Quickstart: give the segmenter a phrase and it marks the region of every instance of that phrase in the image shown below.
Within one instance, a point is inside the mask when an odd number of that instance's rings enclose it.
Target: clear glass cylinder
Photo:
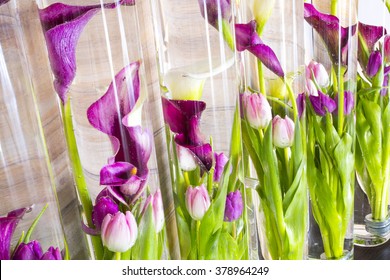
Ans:
[[[44,34],[59,104],[61,110],[71,165],[79,198],[84,212],[84,232],[91,236],[91,258],[100,259],[165,259],[169,257],[166,250],[165,224],[150,115],[151,105],[148,101],[145,80],[144,62],[141,45],[137,7],[134,0],[106,1],[91,0],[83,2],[83,7],[76,1],[67,1],[67,5],[54,1],[37,1],[42,28]],[[117,221],[123,224],[126,220],[126,235],[121,237],[115,236]]]
[[[66,244],[61,220],[52,168],[43,134],[42,125],[37,108],[34,90],[31,80],[30,67],[27,62],[25,44],[23,31],[17,8],[18,1],[3,1],[0,6],[0,127],[0,193],[2,200],[0,211],[1,259],[60,259],[69,257],[65,245]]]
[[[308,203],[308,189],[306,175],[306,137],[304,112],[300,111],[297,101],[299,94],[304,91],[304,78],[303,74],[304,62],[303,0],[288,1],[278,0],[268,1],[264,0],[240,1],[239,9],[241,16],[240,23],[236,28],[237,47],[243,56],[241,68],[245,73],[240,96],[242,112],[242,131],[244,146],[244,157],[246,164],[246,181],[256,199],[256,212],[261,252],[261,258],[275,260],[307,259]]]
[[[252,247],[248,245],[249,240],[247,208],[248,204],[242,175],[241,144],[239,113],[237,105],[238,97],[238,88],[234,46],[234,25],[235,15],[231,6],[232,1],[189,1],[169,0],[165,1],[151,0],[156,41],[157,58],[159,67],[162,106],[165,123],[177,228],[181,259],[250,259]]]
[[[312,1],[304,6],[304,16],[307,23],[311,28],[305,35],[312,49],[308,50],[312,55],[311,60],[306,62],[306,96],[308,147],[307,151],[308,165],[308,179],[311,202],[309,242],[309,258],[318,259],[353,259],[353,215],[355,178],[354,174],[355,140],[356,85],[357,77],[357,19],[358,1],[352,0]]]
[[[356,245],[372,247],[385,243],[390,237],[389,193],[390,183],[390,135],[389,124],[390,108],[389,104],[388,83],[389,62],[388,57],[390,53],[388,47],[390,37],[386,34],[389,29],[390,15],[384,3],[374,3],[366,1],[359,1],[359,26],[358,59],[359,64],[357,96],[356,125],[357,138],[356,147],[356,167],[357,185],[355,195],[355,214],[354,241]],[[375,18],[370,15],[369,11],[375,11]]]

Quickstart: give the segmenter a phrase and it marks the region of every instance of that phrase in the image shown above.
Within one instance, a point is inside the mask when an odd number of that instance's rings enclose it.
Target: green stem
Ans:
[[[335,16],[337,16],[337,14],[338,16],[337,9],[338,0],[332,0],[331,3],[331,14]]]
[[[296,121],[298,117],[298,109],[295,96],[290,84],[285,79],[285,84],[288,91],[290,101],[292,105],[294,117],[294,121]]]
[[[290,165],[289,158],[289,152],[290,148],[288,147],[287,147],[283,149],[284,151],[284,161],[287,174],[288,179],[288,183],[287,185],[288,187],[291,186],[292,180],[292,168],[291,170],[292,165]],[[285,191],[287,192],[287,188]]]
[[[27,232],[24,239],[24,243],[28,243],[30,240],[31,235],[37,224],[40,219],[45,211],[48,207],[48,204],[46,204],[35,219],[34,220]]]
[[[337,74],[336,72],[337,77],[338,87],[338,133],[340,137],[342,136],[344,127],[344,118],[345,120],[344,111],[344,84],[343,79],[340,68],[337,68]]]
[[[200,234],[199,236],[200,224],[201,222],[200,221],[196,221],[196,234],[195,232],[196,236],[197,256],[197,260],[200,260]]]
[[[232,34],[230,25],[228,21],[224,20],[222,20],[222,34],[224,39],[228,45],[230,49],[234,52],[235,50],[234,38]]]
[[[390,0],[382,0],[384,1],[387,8],[390,14]]]
[[[92,203],[85,180],[81,163],[79,156],[74,130],[72,117],[71,104],[69,99],[61,108],[62,115],[65,135],[67,144],[70,161],[71,166],[75,182],[76,188],[84,213],[87,224],[89,227],[93,227],[92,216]],[[101,237],[91,236],[92,245],[94,250],[96,260],[97,259],[101,259],[103,256],[103,247],[100,238]]]
[[[115,252],[114,255],[113,260],[121,260],[121,252]]]
[[[258,72],[259,81],[259,85],[260,93],[266,96],[267,95],[266,92],[265,82],[264,75],[263,65],[261,61],[258,58],[257,62]]]

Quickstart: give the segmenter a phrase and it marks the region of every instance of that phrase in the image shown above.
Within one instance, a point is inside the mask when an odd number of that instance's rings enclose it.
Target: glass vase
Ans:
[[[189,1],[169,0],[165,1],[151,0],[156,42],[157,59],[159,67],[162,109],[164,116],[169,160],[180,254],[179,259],[247,259],[252,256],[249,244],[247,206],[248,206],[242,170],[241,140],[238,101],[238,88],[234,46],[234,35],[233,25],[235,17],[230,1]]]
[[[355,212],[354,241],[356,245],[372,247],[385,243],[390,237],[389,193],[390,183],[390,131],[389,127],[390,113],[388,86],[389,73],[390,37],[386,35],[389,25],[389,12],[385,7],[384,3],[374,6],[366,1],[360,1],[358,55],[359,68],[358,79],[356,117],[356,128],[357,136],[355,161],[357,182],[355,197]],[[374,19],[369,17],[367,5],[375,8],[377,17]]]
[[[303,0],[290,1],[276,0],[270,1],[262,0],[240,1],[239,9],[241,16],[240,24],[236,25],[237,50],[241,52],[243,62],[240,68],[244,70],[245,78],[242,82],[240,96],[242,112],[241,119],[244,148],[245,174],[246,182],[257,202],[255,210],[257,221],[262,259],[275,260],[298,260],[307,258],[308,204],[308,190],[306,174],[306,146],[305,115],[297,103],[298,95],[304,91],[304,79],[303,75],[304,61],[303,19]]]
[[[25,44],[23,31],[18,11],[18,1],[2,1],[0,5],[0,128],[0,195],[2,199],[0,209],[0,237],[1,241],[0,260],[31,260],[49,259],[56,260],[69,258],[60,214],[52,168],[43,134],[42,124],[39,116],[34,89],[31,80],[31,70],[26,58]]]
[[[358,1],[352,0],[313,1],[304,5],[304,12],[305,21],[312,28],[305,34],[311,48],[312,56],[306,67],[306,95],[305,100],[307,112],[307,132],[308,136],[307,155],[308,161],[307,165],[311,207],[310,217],[311,221],[309,236],[309,259],[353,259],[353,217],[355,178],[354,174],[355,144],[355,128],[357,61],[357,17]]]
[[[164,215],[150,117],[150,110],[145,82],[144,63],[141,46],[137,6],[133,0],[83,1],[83,6],[79,5],[79,1],[69,1],[65,4],[55,1],[37,1],[40,18],[45,39],[59,105],[62,111],[63,127],[67,142],[71,166],[74,176],[76,188],[84,214],[84,232],[91,237],[91,259],[116,259],[131,260],[168,258],[166,246]]]

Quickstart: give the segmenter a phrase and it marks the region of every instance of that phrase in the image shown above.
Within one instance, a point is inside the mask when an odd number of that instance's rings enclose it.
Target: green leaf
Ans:
[[[219,245],[218,252],[219,250],[219,255],[218,259],[223,260],[232,260],[237,259],[238,249],[238,247],[236,241],[228,232],[222,232],[220,237],[222,237],[218,239],[220,240]]]
[[[176,219],[178,232],[178,236],[180,248],[181,259],[187,259],[190,253],[192,244],[191,243],[191,239],[189,238],[191,235],[188,224],[187,224],[186,220],[183,216],[183,214],[180,208],[178,206],[176,209]]]
[[[216,260],[220,259],[218,254],[219,252],[219,246],[218,246],[220,238],[221,229],[219,229],[212,235],[208,242],[207,247],[209,249],[206,253],[205,259],[208,260]]]
[[[26,243],[28,243],[30,240],[31,235],[40,219],[44,213],[47,208],[48,208],[48,204],[46,204],[35,219],[34,220],[27,232],[26,234],[23,242]]]

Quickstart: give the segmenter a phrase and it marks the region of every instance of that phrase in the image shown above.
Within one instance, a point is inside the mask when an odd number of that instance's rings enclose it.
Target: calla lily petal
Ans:
[[[230,21],[231,17],[231,11],[230,0],[198,0],[199,5],[202,16],[205,18],[207,12],[207,19],[210,25],[211,25],[217,29],[219,29],[219,21],[222,20]]]
[[[337,107],[337,103],[330,97],[324,94],[320,91],[318,91],[318,96],[312,96],[314,95],[309,96],[309,99],[316,114],[320,116],[325,116],[327,112],[332,113]]]
[[[308,3],[304,3],[304,17],[307,22],[315,29],[320,36],[324,42],[329,54],[331,61],[335,64],[340,64],[339,58],[341,58],[341,63],[345,65],[346,63],[344,55],[344,49],[348,46],[349,37],[354,35],[358,26],[354,25],[349,27],[341,27],[339,21],[338,17],[331,15],[322,13],[316,10],[314,6]],[[342,53],[340,55],[340,49]]]
[[[51,66],[55,78],[54,87],[63,103],[67,100],[67,92],[69,87],[75,78],[76,68],[76,45],[83,30],[89,21],[102,7],[110,9],[116,8],[118,4],[123,5],[135,5],[135,0],[121,0],[120,2],[101,5],[79,6],[75,6],[59,3],[55,3],[43,9],[38,10],[44,32]]]
[[[24,215],[27,212],[31,211],[32,208],[22,208],[9,212],[6,217],[0,217],[0,260],[9,260],[10,258],[10,250],[12,237],[14,232],[17,225]]]
[[[386,29],[382,26],[376,26],[365,24],[359,22],[358,29],[359,36],[358,45],[358,60],[363,69],[366,69],[370,54],[373,52],[376,42],[387,33]]]
[[[236,40],[237,50],[242,51],[247,50],[257,57],[264,65],[274,73],[280,77],[284,77],[284,72],[276,55],[270,47],[263,43],[256,31],[257,22],[253,20],[246,24],[235,24]]]

